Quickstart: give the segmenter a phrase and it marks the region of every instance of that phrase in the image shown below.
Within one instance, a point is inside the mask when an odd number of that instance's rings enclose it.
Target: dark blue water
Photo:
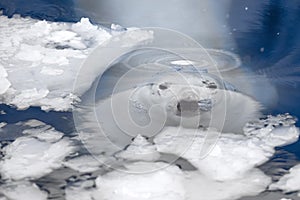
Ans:
[[[300,119],[300,87],[299,83],[300,79],[300,0],[232,0],[229,10],[228,16],[228,21],[229,25],[232,30],[232,35],[237,47],[233,51],[241,57],[244,66],[258,74],[269,77],[272,82],[272,84],[276,86],[279,96],[276,106],[267,111],[273,114],[288,112]],[[29,16],[33,18],[55,21],[77,22],[82,17],[89,17],[92,22],[101,22],[110,23],[108,15],[114,23],[118,18],[118,14],[110,13],[106,7],[100,7],[101,12],[96,15],[85,8],[80,7],[77,0],[0,0],[0,7],[5,15],[10,17],[15,14],[19,14],[22,16]],[[12,123],[32,118],[36,118],[49,124],[53,125],[58,129],[68,131],[58,121],[66,118],[71,121],[71,113],[44,112],[37,108],[31,108],[25,111],[18,111],[3,104],[0,109],[5,110],[8,114],[0,116],[0,121],[5,121]],[[284,147],[284,149],[295,154],[300,160],[300,142]],[[165,11],[157,9],[157,13],[151,13],[154,15]],[[92,0],[87,0],[85,4],[96,2]],[[299,120],[296,126],[300,126]],[[106,2],[101,0],[97,2]],[[147,20],[144,25],[147,26]],[[136,12],[133,8],[132,12]],[[151,19],[150,15],[147,19]]]
[[[62,21],[75,22],[79,20],[81,16],[77,16],[75,11],[74,4],[73,0],[31,0],[27,1],[19,0],[0,0],[0,8],[3,9],[4,15],[11,17],[15,14],[19,14],[24,17],[29,16],[33,18],[42,19],[53,21]]]

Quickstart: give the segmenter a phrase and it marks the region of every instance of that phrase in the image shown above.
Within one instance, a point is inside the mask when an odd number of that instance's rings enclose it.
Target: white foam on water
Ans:
[[[46,200],[48,195],[47,194],[45,191],[41,191],[36,184],[31,183],[27,181],[21,181],[17,182],[11,182],[4,184],[0,186],[0,193],[3,193],[8,199],[13,200]]]
[[[272,190],[281,190],[285,192],[299,192],[298,195],[299,197],[300,195],[300,164],[298,164],[290,169],[288,174],[284,175],[285,176],[281,177],[279,181],[272,184],[271,184],[269,188]]]

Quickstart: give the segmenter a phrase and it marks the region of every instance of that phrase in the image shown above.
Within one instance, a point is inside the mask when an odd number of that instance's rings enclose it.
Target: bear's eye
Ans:
[[[160,84],[159,87],[159,89],[163,90],[168,89],[167,85],[165,84]]]

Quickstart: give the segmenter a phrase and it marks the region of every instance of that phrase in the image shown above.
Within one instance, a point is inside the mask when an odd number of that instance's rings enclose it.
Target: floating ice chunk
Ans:
[[[35,119],[30,119],[32,120],[29,120],[23,123],[25,126],[34,127],[32,128],[36,127],[39,127],[43,126],[43,127],[47,125],[45,123]]]
[[[77,36],[77,34],[71,31],[63,30],[59,31],[56,31],[51,33],[49,37],[47,39],[50,41],[58,43],[61,42],[68,41],[73,39],[75,39],[73,38]]]
[[[28,129],[23,131],[23,134],[26,134],[34,137],[42,141],[49,142],[51,143],[59,141],[63,136],[63,133],[60,132],[55,130],[54,128],[48,128],[51,126],[43,126],[40,128],[32,129]]]
[[[11,85],[11,84],[6,77],[8,76],[7,72],[6,71],[2,65],[0,63],[0,95],[4,94],[8,89]]]
[[[75,39],[70,41],[68,44],[71,48],[78,49],[86,49],[87,47],[82,41],[77,38]]]
[[[2,77],[0,77],[0,95],[4,94],[8,89],[11,85],[11,84],[6,78]]]
[[[121,47],[124,48],[132,47],[136,45],[138,43],[148,43],[148,42],[153,40],[154,34],[154,32],[152,31],[146,30],[132,29],[128,29],[131,31],[126,32],[118,37],[116,37],[112,40],[115,41],[122,41],[120,44]]]
[[[299,130],[294,124],[296,123],[296,119],[290,115],[288,114],[280,114],[276,116],[273,116],[269,115],[266,119],[261,119],[256,121],[250,122],[245,125],[244,130],[245,135],[263,140],[266,144],[273,147],[278,146],[287,145],[294,142],[298,140],[299,136]]]
[[[243,136],[234,134],[224,134],[216,141],[208,141],[211,142],[216,142],[212,149],[206,157],[202,157],[201,153],[206,136],[213,135],[220,135],[213,130],[203,131],[197,131],[190,129],[167,128],[161,133],[155,137],[154,141],[159,152],[174,154],[185,158],[189,161],[204,174],[209,177],[216,180],[230,180],[244,177],[246,173],[254,167],[268,160],[269,157],[273,155],[274,151],[272,148],[264,149],[259,146],[260,144],[255,143]]]
[[[185,192],[183,184],[184,174],[177,166],[169,166],[164,163],[148,163],[138,162],[126,166],[136,173],[129,173],[118,171],[114,171],[102,176],[99,176],[96,180],[96,188],[91,188],[89,184],[82,183],[82,184],[66,188],[66,199],[69,200],[80,197],[80,199],[88,200],[97,199],[102,199],[119,200],[120,198],[126,200],[134,200],[149,199],[158,200],[162,199],[173,200],[184,200]],[[146,169],[154,172],[143,174],[142,172]],[[158,168],[163,168],[160,170],[155,170]]]
[[[117,158],[121,158],[127,160],[131,160],[150,161],[155,161],[159,159],[160,157],[160,153],[158,152],[157,151],[155,146],[148,142],[146,138],[140,135],[139,135],[135,137],[133,141],[125,150],[120,152],[115,155]]]
[[[54,76],[60,75],[64,73],[64,70],[60,69],[58,69],[47,67],[43,67],[41,71],[39,72],[42,74]]]
[[[76,96],[72,94],[68,94],[70,95],[64,95],[63,97],[49,98],[44,98],[34,105],[36,105],[41,106],[42,110],[48,111],[54,109],[57,111],[63,111],[67,110],[71,107],[73,103],[75,103],[79,101],[79,98]]]
[[[81,18],[80,22],[72,25],[72,30],[81,35],[87,34],[88,33],[89,35],[94,32],[98,30],[98,27],[91,24],[90,20],[87,18]]]
[[[12,104],[19,105],[17,106],[21,109],[25,109],[29,107],[32,103],[33,102],[38,101],[42,99],[48,95],[49,91],[50,90],[45,89],[41,89],[39,90],[36,88],[32,88],[34,89],[22,90],[19,95],[14,98],[11,103]]]
[[[6,126],[8,124],[4,122],[1,122],[0,124],[0,128],[2,128]]]
[[[133,173],[124,172],[117,170],[96,178],[96,189],[79,187],[75,188],[73,187],[67,188],[67,196],[71,197],[75,195],[79,195],[84,197],[84,199],[107,199],[114,200],[123,199],[127,200],[144,199],[159,200],[163,199],[178,200],[198,200],[200,196],[202,200],[230,200],[237,199],[243,196],[256,195],[263,191],[267,187],[271,180],[260,171],[256,169],[249,172],[245,178],[228,181],[215,181],[196,171],[188,172],[183,172],[176,166],[169,165],[165,163],[138,162],[126,165],[126,169]]]
[[[29,136],[25,137],[21,137],[17,138],[14,142],[5,147],[4,147],[3,151],[5,155],[3,159],[0,164],[1,175],[5,178],[13,179],[18,180],[26,178],[33,179],[39,178],[45,175],[62,166],[62,162],[65,158],[69,154],[74,151],[74,147],[69,139],[66,138],[62,139],[55,143],[46,142]],[[40,136],[44,139],[45,139],[45,136]],[[45,140],[49,140],[49,136],[47,139]]]
[[[140,162],[126,166],[136,173],[129,173],[117,171],[114,171],[104,175],[105,176],[99,176],[96,180],[96,185],[98,189],[92,196],[96,199],[104,199],[117,200],[121,199],[126,200],[145,200],[143,199],[160,200],[162,199],[167,200],[184,200],[186,196],[185,189],[183,184],[184,176],[183,172],[176,166],[170,166],[166,168],[166,164],[162,163],[144,163]],[[154,171],[150,173],[143,173],[145,169],[151,170],[152,167]],[[164,169],[156,170],[158,167]]]
[[[47,194],[45,191],[41,191],[38,187],[38,186],[32,183],[24,181],[19,181],[21,182],[12,182],[4,184],[1,186],[0,187],[0,192],[4,194],[8,199],[13,200],[46,200],[47,198]]]
[[[38,46],[34,46],[23,44],[22,43],[20,51],[17,55],[16,53],[16,58],[21,60],[24,61],[36,62],[42,60],[43,56],[41,53],[40,48],[41,50],[41,46],[37,45]]]
[[[284,175],[278,182],[271,184],[269,188],[272,190],[282,190],[285,192],[299,192],[298,194],[300,197],[300,165],[296,165],[290,169],[288,174]]]
[[[72,25],[72,30],[79,34],[85,41],[95,39],[99,45],[100,44],[102,43],[111,37],[111,35],[106,31],[102,28],[91,24],[88,18],[83,18],[77,23]]]
[[[64,164],[65,166],[80,172],[86,173],[89,172],[93,172],[99,169],[100,169],[100,167],[103,163],[103,161],[101,161],[101,158],[96,158],[89,155],[85,155],[77,157],[76,157],[64,162]]]
[[[49,35],[49,34],[53,28],[53,26],[49,23],[47,21],[43,20],[44,21],[38,21],[32,25],[30,27],[30,33],[29,31],[30,36],[34,33],[36,37],[43,37],[41,36]]]
[[[50,34],[51,35],[47,38],[48,42],[53,43],[54,46],[59,49],[64,49],[70,47],[76,49],[85,49],[88,47],[81,41],[81,37],[77,35],[77,33],[70,31],[62,30],[60,31],[56,31]]]
[[[126,28],[122,27],[121,25],[115,24],[111,24],[111,30],[114,31],[126,31]]]
[[[42,61],[44,64],[51,65],[56,64],[56,66],[44,66],[41,71],[42,74],[47,74],[51,75],[52,73],[51,74],[47,73],[43,73],[44,70],[47,69],[47,71],[54,70],[52,71],[56,71],[57,67],[57,65],[60,66],[64,66],[70,64],[68,59],[66,55],[62,55],[65,54],[67,54],[66,53],[62,51],[60,55],[54,52],[47,52],[46,56],[44,57]]]
[[[68,187],[67,189],[66,187],[65,193],[66,197],[65,195],[66,200],[73,200],[77,199],[84,200],[94,200],[93,196],[92,195],[94,191],[94,189],[89,189],[82,187]]]
[[[23,109],[29,106],[40,106],[44,109],[51,110],[69,110],[73,108],[74,98],[69,98],[73,91],[73,85],[78,71],[83,61],[96,47],[109,39],[112,35],[104,28],[90,23],[89,19],[83,17],[79,23],[67,23],[40,21],[29,18],[8,18],[5,16],[0,16],[1,30],[0,37],[1,49],[0,61],[7,73],[0,67],[0,74],[3,74],[0,79],[0,94],[4,94],[1,98],[1,103],[10,104]],[[128,34],[130,39],[126,45],[134,45],[147,39],[150,33],[136,30],[134,34]],[[36,88],[37,94],[42,90],[49,90],[48,95],[40,98],[29,100],[23,94]],[[89,76],[85,82],[93,82]],[[96,76],[100,74],[94,73]],[[35,94],[31,94],[35,98]]]
[[[265,142],[270,145],[275,147],[276,146],[282,146],[287,145],[293,143],[297,141],[299,137],[299,129],[296,127],[279,127],[275,129],[273,129],[269,134],[271,135],[268,137],[266,137]]]
[[[8,75],[6,71],[2,65],[0,63],[0,76],[1,78],[9,76]]]
[[[187,173],[187,177],[184,184],[185,184],[186,192],[188,195],[187,199],[192,200],[198,200],[200,196],[202,200],[231,200],[238,199],[244,196],[254,196],[264,191],[271,181],[271,179],[265,175],[259,170],[255,169],[250,171],[245,177],[239,179],[224,181],[215,181],[198,172],[191,172]]]
[[[297,140],[299,136],[299,130],[293,125],[289,126],[286,122],[286,126],[280,126],[270,129],[263,126],[255,130],[251,135],[248,129],[247,136],[232,134],[222,134],[212,130],[205,131],[180,128],[167,128],[155,137],[154,141],[159,152],[174,154],[185,158],[188,160],[203,173],[210,178],[217,180],[229,180],[243,177],[253,168],[267,161],[275,152],[274,147],[289,144]],[[212,143],[213,147],[206,157],[201,157],[201,152],[205,142]],[[277,118],[272,116],[272,121],[280,124],[284,123],[279,120],[280,116]],[[213,137],[212,141],[206,141],[207,137],[214,136],[222,135],[219,138]],[[272,125],[270,121],[268,121],[269,125]],[[260,121],[256,123],[261,123],[264,121]]]

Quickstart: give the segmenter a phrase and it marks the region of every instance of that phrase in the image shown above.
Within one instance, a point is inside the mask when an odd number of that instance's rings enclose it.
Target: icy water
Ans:
[[[147,20],[158,6],[146,6],[150,8],[136,21],[141,12],[131,12],[144,7],[131,0],[121,11],[117,6],[120,2],[101,3],[76,1],[49,1],[43,0],[17,1],[0,1],[0,6],[3,10],[0,27],[3,31],[0,45],[2,53],[0,68],[0,77],[9,81],[8,90],[4,87],[0,106],[1,174],[0,199],[162,199],[207,199],[299,199],[300,182],[299,171],[296,166],[288,185],[282,178],[293,167],[300,163],[300,143],[297,139],[293,118],[288,115],[265,119],[248,126],[245,138],[234,135],[222,136],[212,156],[203,161],[196,158],[197,144],[170,167],[165,169],[164,163],[173,161],[172,155],[181,150],[172,146],[189,142],[172,134],[176,129],[167,129],[154,139],[155,147],[143,138],[137,137],[127,149],[111,159],[100,155],[94,155],[100,162],[95,162],[78,137],[71,110],[75,97],[68,95],[74,88],[67,88],[73,80],[80,63],[89,55],[93,48],[117,32],[126,30],[119,27],[111,31],[110,23],[118,23],[125,27],[138,26],[136,27],[159,26],[178,30],[191,36],[208,49],[220,49],[238,56],[245,74],[254,74],[252,81],[256,83],[255,97],[265,106],[264,113],[274,115],[287,113],[300,119],[299,70],[299,1],[231,1],[223,11],[216,3],[197,3],[203,13],[209,13],[208,18],[214,17],[212,27],[199,31],[206,19],[198,24],[175,23],[179,20],[171,9],[166,12],[176,21],[170,24],[170,19],[152,14],[153,21]],[[182,12],[192,10],[185,16],[187,21],[203,16],[190,6],[174,1]],[[277,96],[270,100],[271,89],[259,90],[260,84],[258,77],[267,77],[270,85],[276,88]],[[162,168],[162,172],[141,176],[129,174],[122,174],[122,170],[135,171]],[[105,72],[104,82],[112,77],[118,77],[113,70]],[[130,153],[143,149],[142,158]],[[190,137],[190,130],[182,130],[185,139]],[[170,147],[164,146],[167,140],[175,141]],[[101,165],[102,162],[113,165],[112,169]],[[97,27],[81,17],[88,17]],[[204,142],[201,134],[195,141]],[[15,14],[20,14],[21,18],[9,18]],[[41,20],[53,21],[58,23],[42,22]],[[152,5],[156,2],[146,2],[147,5]],[[162,4],[162,9],[169,6]],[[2,73],[2,65],[6,72]],[[64,73],[63,79],[58,77]],[[299,128],[298,120],[295,125]],[[251,128],[256,127],[257,132]]]

